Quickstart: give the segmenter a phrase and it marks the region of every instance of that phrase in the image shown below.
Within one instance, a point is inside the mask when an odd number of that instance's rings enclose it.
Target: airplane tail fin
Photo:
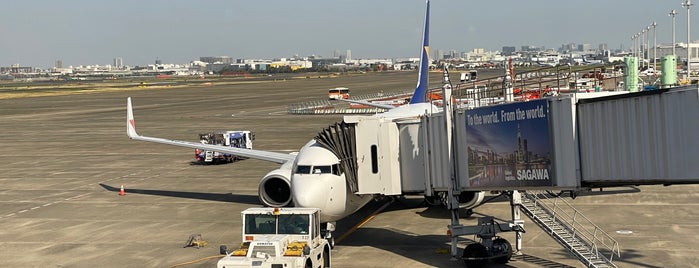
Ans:
[[[421,50],[421,56],[419,69],[419,73],[417,85],[413,95],[410,101],[411,104],[418,103],[423,103],[427,101],[426,97],[428,88],[428,80],[429,72],[428,74],[429,60],[429,24],[430,4],[429,0],[426,0],[426,10],[424,27],[423,34],[423,42]]]
[[[127,97],[127,135],[132,139],[139,137],[135,129],[135,125],[132,106],[131,97]]]

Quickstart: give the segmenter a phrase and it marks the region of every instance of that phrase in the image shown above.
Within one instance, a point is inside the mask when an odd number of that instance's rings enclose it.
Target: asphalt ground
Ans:
[[[193,162],[193,150],[130,140],[125,135],[126,96],[133,97],[137,130],[143,135],[195,141],[198,133],[213,130],[251,130],[257,133],[253,148],[285,152],[297,150],[324,127],[341,120],[341,116],[301,116],[286,114],[286,104],[324,98],[331,87],[347,86],[356,94],[414,88],[416,72],[343,76],[332,78],[268,79],[219,85],[215,82],[191,86],[120,88],[116,90],[81,90],[47,96],[0,99],[0,145],[5,155],[0,168],[0,267],[214,267],[221,243],[233,247],[240,243],[240,210],[260,206],[257,196],[258,181],[269,171],[278,168],[276,164],[250,159],[230,164],[203,165]],[[617,263],[620,267],[699,267],[699,241],[698,185],[648,186],[584,195],[570,201],[590,219],[615,237],[621,245],[622,257]],[[392,201],[365,224],[351,232],[351,228],[389,201],[382,199],[373,202],[355,215],[338,223],[337,244],[331,255],[334,267],[463,267],[459,260],[450,260],[446,232],[450,214],[441,207],[426,207],[418,197]],[[524,254],[514,257],[508,264],[491,267],[585,267],[525,217]],[[498,201],[477,208],[473,217],[460,221],[466,225],[475,225],[477,216],[491,215],[503,221],[509,219],[510,209],[506,202]],[[209,244],[202,248],[183,247],[191,234],[200,234]],[[460,249],[477,238],[463,237],[459,243]],[[435,72],[431,81],[437,86],[441,76]],[[118,196],[118,189],[123,184],[126,196]],[[513,234],[502,235],[513,242]]]

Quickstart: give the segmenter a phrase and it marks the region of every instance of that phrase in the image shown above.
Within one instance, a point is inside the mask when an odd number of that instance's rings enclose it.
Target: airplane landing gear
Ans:
[[[335,242],[334,237],[326,237],[326,241],[327,240],[329,244],[331,249],[334,249],[335,246]]]
[[[326,224],[326,228],[321,231],[324,233],[324,237],[328,242],[330,246],[331,249],[334,249],[335,245],[335,240],[333,236],[332,235],[332,231],[336,230],[335,229],[335,222],[329,222]]]

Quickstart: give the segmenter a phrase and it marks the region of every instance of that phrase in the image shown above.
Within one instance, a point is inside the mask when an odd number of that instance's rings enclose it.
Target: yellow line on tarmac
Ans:
[[[344,234],[336,240],[336,243],[339,243],[348,236],[359,228],[360,228],[367,223],[372,220],[375,216],[386,208],[386,207],[394,202],[393,198],[390,202],[388,202],[378,209],[371,214],[363,220],[351,228]]]

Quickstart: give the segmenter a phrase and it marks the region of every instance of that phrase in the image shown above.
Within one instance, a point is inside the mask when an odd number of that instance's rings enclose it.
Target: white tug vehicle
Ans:
[[[217,264],[217,268],[257,267],[268,268],[292,268],[296,267],[311,268],[330,267],[330,256],[331,246],[321,233],[320,211],[316,208],[250,208],[242,211],[242,244],[240,248],[229,252],[225,246],[221,246],[221,253],[226,255]]]

